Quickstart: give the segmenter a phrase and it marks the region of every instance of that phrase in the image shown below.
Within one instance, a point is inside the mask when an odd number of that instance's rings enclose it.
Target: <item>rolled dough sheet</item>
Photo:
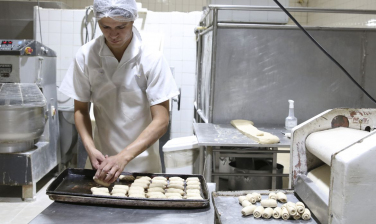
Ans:
[[[322,131],[311,133],[306,139],[306,146],[307,150],[324,162],[330,166],[331,164],[331,156],[337,152],[341,151],[346,147],[369,134],[369,132],[354,129],[350,128],[339,127],[339,128],[330,129]]]
[[[307,177],[311,180],[312,180],[322,193],[325,197],[325,198],[329,199],[329,195],[330,181],[331,170],[329,166],[325,164],[313,170],[309,172],[308,171]]]
[[[231,124],[236,128],[243,134],[255,141],[261,144],[272,144],[277,143],[281,140],[278,137],[267,132],[264,132],[259,130],[255,127],[253,126],[253,122],[248,120],[233,120],[232,119]]]

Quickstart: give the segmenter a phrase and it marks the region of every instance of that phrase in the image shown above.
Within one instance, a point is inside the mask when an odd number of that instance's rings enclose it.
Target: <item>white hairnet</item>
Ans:
[[[93,6],[96,19],[99,20],[104,17],[109,17],[113,19],[121,22],[125,22],[134,21],[137,17],[137,8],[136,1],[134,0],[94,0]]]

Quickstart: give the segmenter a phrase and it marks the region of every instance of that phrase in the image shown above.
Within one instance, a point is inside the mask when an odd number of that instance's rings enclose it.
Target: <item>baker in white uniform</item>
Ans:
[[[82,46],[78,51],[73,64],[66,75],[59,89],[64,94],[74,99],[74,113],[76,126],[90,159],[93,168],[97,169],[96,177],[107,182],[114,182],[123,170],[134,172],[161,172],[161,166],[159,153],[158,140],[166,131],[169,123],[169,99],[179,94],[179,93],[166,60],[160,52],[152,51],[143,45],[141,37],[137,30],[133,25],[133,21],[137,18],[137,8],[135,0],[94,0],[94,12],[103,35]],[[94,104],[94,114],[96,122],[96,127],[93,141],[91,123],[89,115],[89,102]]]

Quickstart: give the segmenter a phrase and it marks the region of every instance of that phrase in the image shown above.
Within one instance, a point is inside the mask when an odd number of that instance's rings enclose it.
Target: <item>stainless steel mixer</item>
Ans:
[[[33,40],[0,40],[0,160],[0,189],[3,187],[17,187],[22,186],[22,198],[27,200],[33,199],[36,193],[36,183],[60,163],[60,151],[58,142],[59,130],[59,124],[58,113],[56,112],[57,104],[56,71],[56,56],[55,52],[38,42]]]

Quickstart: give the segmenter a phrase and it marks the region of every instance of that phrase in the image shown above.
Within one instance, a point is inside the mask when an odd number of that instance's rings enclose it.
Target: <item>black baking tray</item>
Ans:
[[[185,179],[189,177],[198,177],[201,184],[201,189],[203,200],[179,199],[159,199],[137,198],[122,197],[110,196],[92,195],[90,188],[100,186],[92,179],[96,172],[95,170],[83,169],[66,169],[53,181],[47,189],[46,193],[51,200],[65,202],[91,204],[123,206],[155,207],[166,208],[201,208],[209,206],[209,195],[206,181],[202,175],[167,174],[151,173],[122,173],[123,175],[144,176],[154,177],[155,176],[161,176],[168,177],[177,176]],[[131,185],[131,182],[121,181],[117,180],[123,184]],[[109,186],[110,190],[116,182]]]

